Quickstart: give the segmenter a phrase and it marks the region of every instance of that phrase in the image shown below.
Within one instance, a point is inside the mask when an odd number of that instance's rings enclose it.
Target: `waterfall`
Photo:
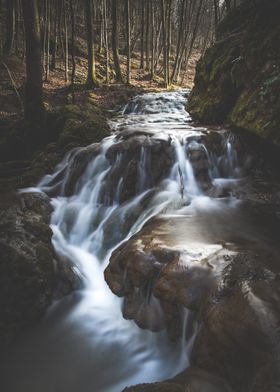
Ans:
[[[53,348],[48,347],[46,355],[53,363],[45,374],[38,364],[34,365],[33,388],[22,380],[20,392],[34,392],[36,387],[41,392],[57,390],[70,392],[79,390],[83,392],[118,392],[124,387],[130,384],[160,380],[172,377],[186,367],[189,361],[188,356],[195,336],[189,337],[189,342],[184,341],[189,318],[187,310],[184,319],[182,342],[171,343],[164,331],[157,333],[141,330],[131,321],[122,318],[122,300],[113,295],[104,280],[103,274],[113,250],[140,230],[151,217],[160,214],[180,213],[188,206],[210,206],[216,203],[202,189],[199,177],[203,167],[203,175],[212,187],[221,179],[228,182],[239,173],[234,148],[227,139],[227,134],[220,131],[219,138],[223,147],[219,152],[209,152],[205,141],[206,129],[194,127],[185,108],[187,90],[161,93],[150,93],[135,97],[111,123],[113,134],[99,143],[70,152],[52,174],[45,177],[38,185],[37,190],[51,195],[54,210],[51,221],[54,248],[58,256],[69,260],[83,282],[81,290],[75,295],[56,304],[50,309],[48,317],[52,321],[45,338]],[[143,306],[151,306],[158,318],[161,312],[159,302],[152,296]],[[77,386],[70,372],[76,372],[83,381]],[[66,364],[58,366],[59,372],[55,365],[60,360],[65,360]],[[76,355],[81,355],[82,359],[79,364]],[[194,160],[201,162],[196,167]],[[66,358],[62,355],[64,346]],[[66,383],[67,376],[71,380]]]

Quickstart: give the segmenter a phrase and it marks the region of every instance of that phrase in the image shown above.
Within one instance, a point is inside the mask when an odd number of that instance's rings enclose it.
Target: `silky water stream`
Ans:
[[[224,131],[217,131],[220,148],[211,150],[203,138],[210,133],[206,129],[193,127],[189,116],[185,109],[187,91],[149,93],[133,98],[111,123],[112,135],[100,143],[72,151],[56,169],[54,173],[43,178],[35,191],[44,192],[51,196],[54,210],[51,221],[54,248],[59,259],[72,265],[82,282],[82,288],[62,299],[53,303],[43,321],[26,336],[17,349],[7,391],[18,392],[118,392],[128,385],[170,378],[187,367],[189,354],[196,333],[172,343],[164,330],[157,333],[140,329],[133,321],[125,320],[122,315],[122,301],[111,292],[104,279],[103,274],[113,250],[140,230],[149,219],[159,214],[167,216],[177,214],[193,215],[194,211],[208,211],[235,208],[237,201],[231,196],[216,198],[210,196],[209,188],[221,189],[227,184],[238,180],[240,176],[236,154],[228,133]],[[199,181],[192,159],[194,150],[202,152],[208,167]],[[154,297],[150,305],[155,315],[161,311],[159,303]],[[206,256],[214,247],[191,250]],[[160,152],[163,147],[168,152],[166,160]],[[188,326],[187,310],[183,330]]]

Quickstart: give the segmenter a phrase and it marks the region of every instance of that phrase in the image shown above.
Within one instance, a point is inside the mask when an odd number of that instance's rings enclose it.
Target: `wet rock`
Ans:
[[[10,195],[1,198],[0,227],[1,234],[0,247],[1,260],[0,267],[0,298],[1,306],[0,319],[0,344],[8,344],[14,337],[18,331],[26,325],[39,319],[44,313],[46,309],[51,302],[54,283],[53,249],[51,243],[52,232],[48,225],[50,216],[52,210],[48,198],[38,193],[34,194]]]
[[[103,198],[110,203],[114,200],[116,192],[119,188],[120,195],[118,200],[121,204],[139,193],[159,185],[162,180],[167,177],[174,162],[174,150],[168,141],[158,139],[148,136],[131,134],[129,138],[126,138],[113,145],[107,152],[106,156],[112,166],[104,181],[105,186],[103,190],[104,194]]]
[[[156,219],[149,223],[137,234],[114,251],[111,257],[109,265],[105,271],[105,278],[111,289],[116,295],[125,297],[123,308],[123,313],[126,318],[133,319],[139,326],[155,330],[167,328],[172,338],[180,337],[182,325],[183,308],[194,310],[200,309],[206,298],[215,288],[214,271],[219,270],[219,264],[224,263],[222,246],[210,247],[205,255],[192,246],[180,244],[174,233],[169,237],[169,231],[176,221],[163,221]],[[156,319],[157,323],[150,321]]]
[[[1,194],[0,223],[0,230],[1,234],[0,247],[0,345],[8,345],[24,327],[39,320],[44,314],[54,297],[58,298],[67,294],[77,287],[78,280],[70,263],[62,259],[56,259],[51,241],[52,231],[49,226],[52,209],[49,198],[41,193],[23,193],[18,195],[12,194]]]
[[[123,392],[186,392],[186,389],[185,389],[180,385],[170,382],[161,382],[163,383],[144,384],[140,384],[136,386],[129,387],[124,389]]]
[[[219,26],[217,34],[217,42],[208,49],[197,65],[195,84],[189,100],[188,109],[194,118],[205,123],[229,123],[235,126],[249,131],[275,144],[280,146],[279,125],[279,88],[280,84],[279,73],[279,52],[278,45],[280,34],[278,15],[280,11],[279,1],[275,0],[270,1],[262,0],[255,1],[250,0],[242,3],[227,15]]]
[[[125,298],[123,312],[125,317],[133,319],[141,327],[157,330],[152,322],[153,316],[163,323],[158,329],[166,328],[173,339],[182,335],[183,309],[189,309],[199,325],[190,360],[191,367],[174,380],[191,391],[231,391],[242,392],[263,390],[272,392],[279,383],[279,365],[280,341],[278,332],[280,323],[280,288],[279,245],[276,237],[259,226],[258,219],[262,219],[266,227],[274,227],[278,233],[280,222],[268,223],[270,218],[260,215],[257,219],[252,208],[253,219],[250,224],[256,226],[254,235],[249,238],[247,232],[253,232],[244,213],[249,207],[244,206],[242,224],[239,216],[234,223],[234,211],[227,217],[221,215],[217,221],[209,216],[205,221],[198,215],[194,220],[181,218],[155,219],[144,226],[142,230],[114,252],[105,273],[106,281],[116,294]],[[244,232],[237,235],[235,225],[243,224]],[[161,318],[157,316],[159,309],[154,307],[154,298],[162,311]],[[231,229],[226,229],[226,223],[231,218]]]

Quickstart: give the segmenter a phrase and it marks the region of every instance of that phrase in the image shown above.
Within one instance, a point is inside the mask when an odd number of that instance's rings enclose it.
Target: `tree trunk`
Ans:
[[[141,3],[141,56],[140,65],[140,69],[143,69],[144,67],[144,42],[145,24],[145,4],[144,0],[142,0]]]
[[[155,44],[154,40],[155,34],[155,19],[154,4],[155,3],[151,2],[151,79],[155,78],[154,77],[155,58]]]
[[[150,70],[150,31],[150,0],[146,0],[146,70]]]
[[[53,40],[53,44],[52,59],[51,66],[52,70],[55,70],[56,66],[57,44],[58,46],[58,27],[59,19],[58,8],[60,8],[59,2],[54,1],[53,3],[53,7],[54,7],[52,11],[53,13],[54,33]]]
[[[70,8],[71,28],[71,52],[72,68],[71,77],[72,97],[72,102],[74,105],[75,101],[75,88],[74,84],[75,80],[76,64],[75,59],[75,17],[73,4],[73,0],[70,0]]]
[[[165,87],[168,87],[168,78],[167,59],[167,54],[166,35],[166,22],[165,7],[164,0],[161,0],[160,6],[161,6],[162,27],[162,34],[163,50],[164,62],[163,67],[164,77]]]
[[[131,74],[131,35],[130,16],[130,0],[126,0],[125,6],[126,20],[126,25],[127,49],[127,78],[126,82],[129,86],[130,82]]]
[[[26,121],[36,124],[42,122],[44,118],[44,110],[42,96],[42,81],[41,58],[41,48],[40,33],[38,9],[36,0],[22,0],[22,6],[25,30],[26,46],[26,76],[25,99],[25,117]]]
[[[118,21],[118,14],[117,10],[118,6],[118,0],[112,0],[112,47],[114,64],[116,77],[116,80],[123,83],[123,79],[120,66],[119,54],[118,41],[118,34],[119,30]]]
[[[68,55],[69,51],[68,42],[68,36],[67,17],[67,12],[65,0],[63,0],[63,4],[64,20],[64,24],[65,42],[65,51],[64,55],[65,71],[65,82],[67,83],[69,82],[69,78],[68,73],[69,73],[68,66]]]
[[[15,33],[15,4],[14,0],[7,0],[6,4],[7,12],[7,20],[6,27],[7,25],[6,32],[6,38],[3,50],[4,55],[9,55],[13,46],[14,39]]]
[[[88,62],[87,79],[86,84],[90,87],[96,87],[98,84],[96,79],[95,68],[94,44],[93,41],[93,13],[92,0],[84,0],[85,2],[85,16],[86,24],[87,42]]]
[[[104,36],[106,52],[106,84],[110,83],[109,82],[109,51],[108,34],[108,30],[107,11],[107,0],[103,0],[103,6],[104,24]]]

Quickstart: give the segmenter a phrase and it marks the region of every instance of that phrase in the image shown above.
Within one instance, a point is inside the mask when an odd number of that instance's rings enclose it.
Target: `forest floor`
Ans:
[[[95,97],[97,105],[105,109],[111,109],[126,101],[131,96],[139,91],[160,90],[164,89],[163,81],[161,76],[155,76],[152,81],[146,69],[139,69],[140,57],[139,53],[135,53],[132,59],[131,80],[131,85],[119,84],[114,82],[114,76],[112,72],[110,74],[110,83],[106,85],[104,72],[105,68],[103,55],[96,54],[96,73],[100,86],[91,90]],[[14,55],[5,59],[0,65],[0,124],[7,121],[12,122],[17,120],[22,116],[24,95],[25,67],[24,60]],[[59,106],[63,106],[72,102],[72,97],[70,83],[65,83],[64,65],[62,60],[58,60],[55,70],[50,70],[48,81],[44,78],[43,88],[44,90],[44,101],[45,105],[48,110],[56,109]],[[76,57],[75,96],[75,103],[79,104],[83,102],[89,91],[85,86],[87,71],[87,60],[85,55]],[[189,62],[188,70],[183,85],[176,85],[170,86],[170,88],[179,87],[188,88],[192,88],[194,80],[196,64],[201,54],[195,52]],[[125,56],[120,56],[124,74],[125,72]],[[69,77],[71,73],[70,68]]]
[[[41,125],[35,130],[36,140],[32,137],[27,137],[29,130],[28,125],[23,120],[25,70],[25,61],[14,55],[0,61],[0,193],[8,189],[15,189],[24,184],[29,185],[35,184],[41,176],[51,171],[55,165],[61,160],[66,152],[75,147],[83,146],[99,141],[109,134],[107,120],[112,115],[112,111],[119,109],[133,96],[143,92],[165,90],[162,76],[155,76],[152,81],[147,70],[139,69],[140,55],[136,53],[132,58],[131,81],[130,85],[115,83],[113,71],[109,71],[110,82],[107,86],[105,79],[105,65],[103,55],[96,54],[96,71],[99,87],[92,89],[86,88],[87,66],[86,53],[76,57],[76,72],[74,90],[74,102],[71,84],[65,82],[63,60],[58,60],[55,70],[50,70],[49,78],[43,82],[43,99],[47,114],[45,124]],[[194,80],[196,63],[200,56],[196,52],[190,60],[188,72],[183,85],[174,85],[169,88],[192,88]],[[121,66],[124,76],[126,67],[126,57],[121,55]]]

